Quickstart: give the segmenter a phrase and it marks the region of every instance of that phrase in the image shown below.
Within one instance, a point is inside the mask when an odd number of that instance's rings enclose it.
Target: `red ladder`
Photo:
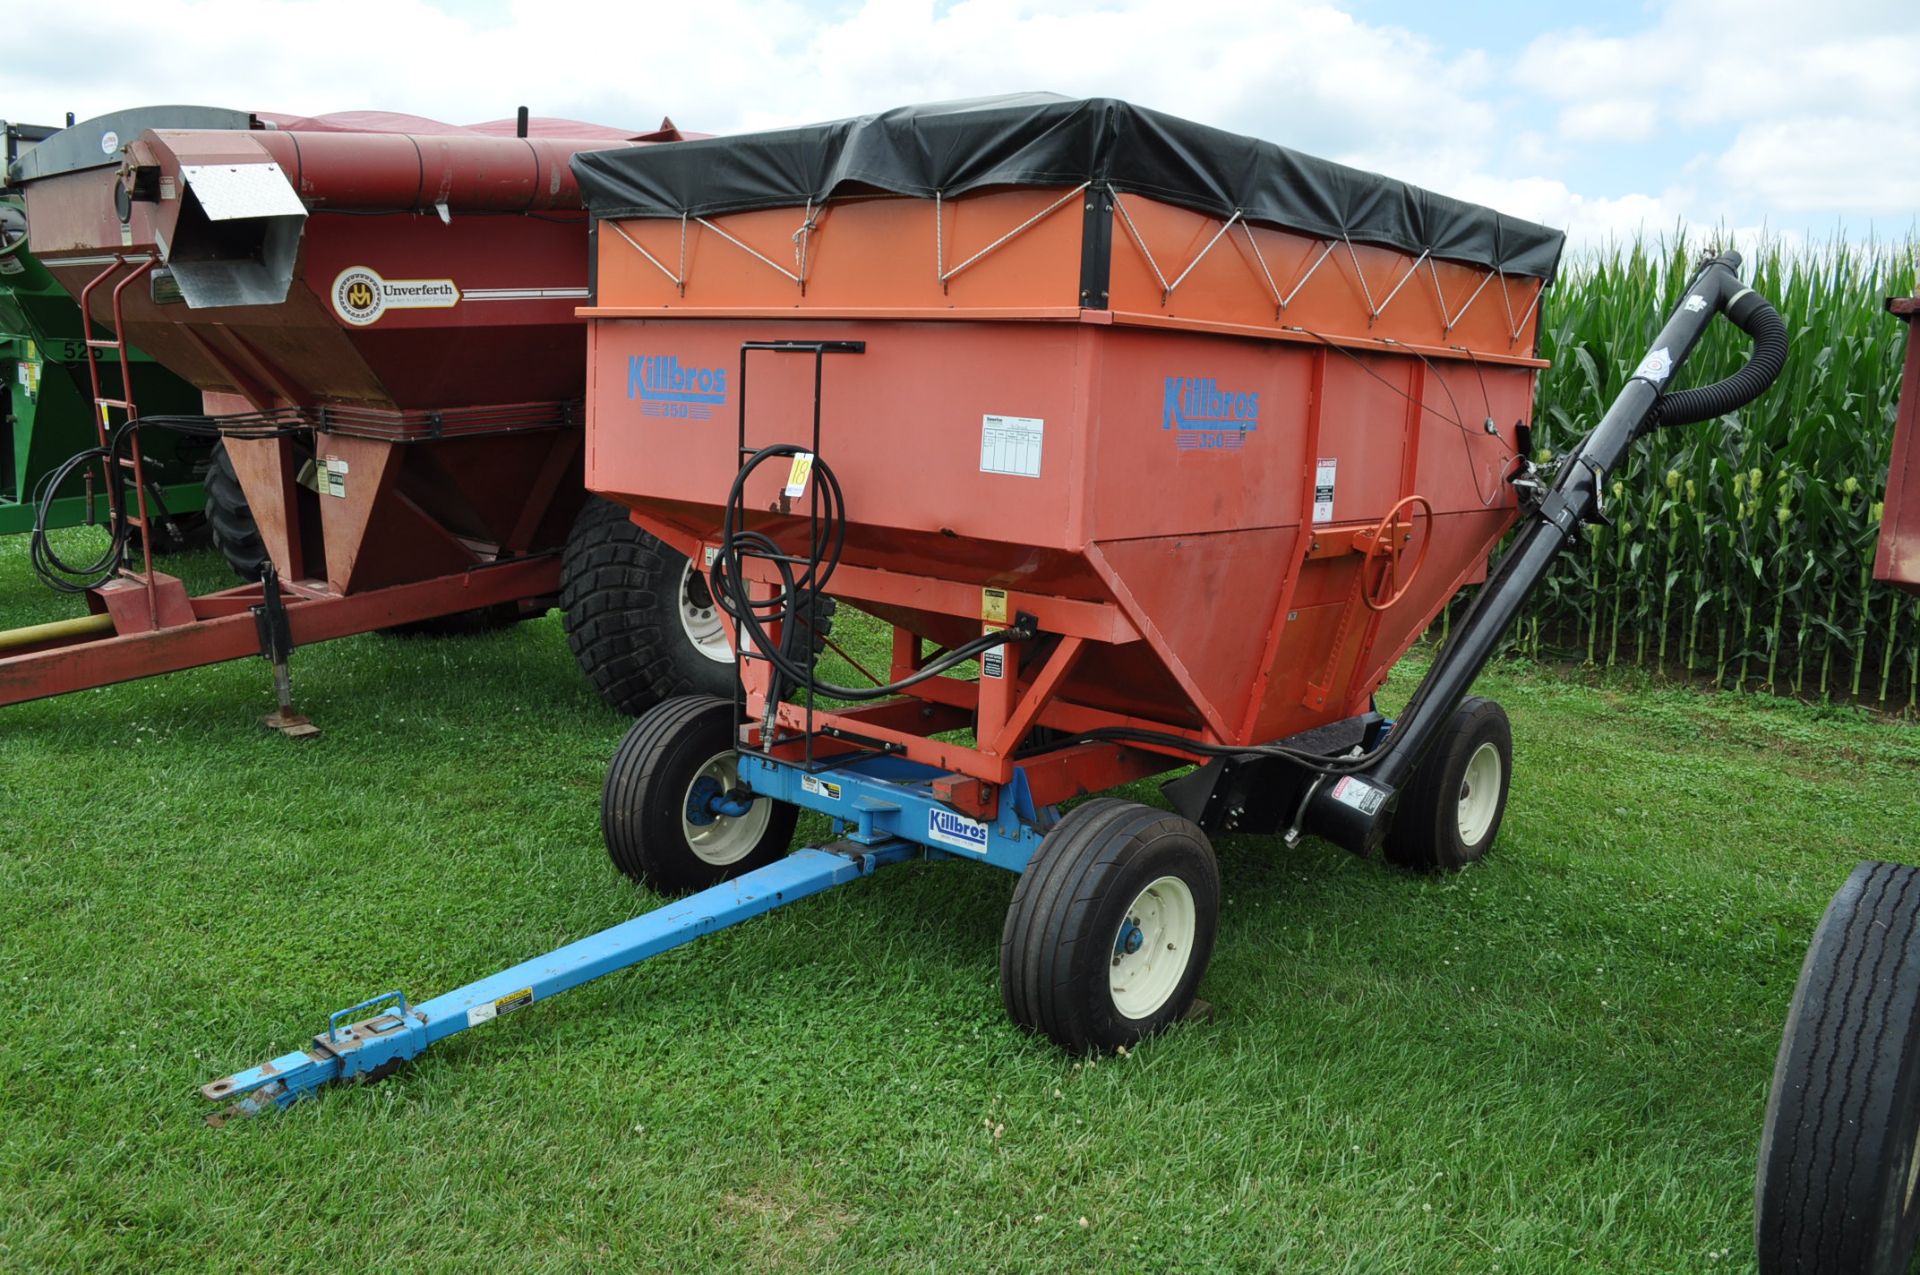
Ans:
[[[103,464],[112,530],[123,535],[122,528],[137,528],[140,534],[143,570],[123,573],[145,585],[151,624],[159,627],[159,603],[153,569],[153,537],[147,499],[147,489],[137,423],[131,427],[132,441],[128,456],[113,454],[112,440],[118,426],[137,421],[138,411],[132,398],[129,354],[124,334],[123,297],[126,288],[152,269],[157,261],[151,254],[130,260],[126,255],[116,255],[112,263],[85,286],[80,297],[80,308],[87,323],[86,354],[93,398],[96,406],[95,423],[99,444],[108,459]],[[111,322],[107,339],[95,337],[91,299],[97,288],[124,271],[111,293]],[[118,360],[120,397],[108,398],[103,391],[100,351],[113,350]],[[136,512],[128,513],[121,496],[122,484],[115,467],[130,471]],[[122,415],[117,423],[112,416],[116,411]]]

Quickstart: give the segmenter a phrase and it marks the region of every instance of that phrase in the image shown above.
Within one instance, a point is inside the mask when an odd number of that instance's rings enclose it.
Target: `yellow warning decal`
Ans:
[[[1002,624],[1008,623],[1008,594],[1006,590],[995,588],[983,588],[981,617],[984,622]]]
[[[468,1026],[473,1027],[502,1015],[525,1007],[533,1002],[534,996],[533,989],[528,987],[490,1001],[484,1001],[472,1006],[468,1011]]]

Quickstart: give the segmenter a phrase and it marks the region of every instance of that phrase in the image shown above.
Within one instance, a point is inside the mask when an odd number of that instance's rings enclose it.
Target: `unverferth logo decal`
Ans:
[[[1258,428],[1259,394],[1223,391],[1214,377],[1170,377],[1165,378],[1162,430],[1175,430],[1179,450],[1239,449],[1243,446],[1246,435]]]
[[[629,356],[629,398],[640,401],[643,415],[699,420],[710,419],[713,407],[725,404],[727,391],[727,370],[723,367],[682,366],[674,355],[659,356]]]
[[[450,308],[460,303],[461,293],[452,279],[424,279],[388,280],[369,267],[354,266],[339,272],[332,286],[331,301],[336,314],[351,326],[368,326],[378,321],[387,310]]]

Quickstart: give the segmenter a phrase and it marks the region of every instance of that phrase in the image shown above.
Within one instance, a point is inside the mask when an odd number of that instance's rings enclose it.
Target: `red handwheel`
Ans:
[[[1372,587],[1363,589],[1362,598],[1369,610],[1380,612],[1388,610],[1402,600],[1422,567],[1431,544],[1432,508],[1425,496],[1412,494],[1397,502],[1370,534],[1366,555],[1361,566],[1362,575],[1372,569],[1376,557],[1383,565]],[[1424,512],[1429,534],[1422,535],[1411,566],[1401,580],[1402,543],[1413,538],[1413,517],[1408,518],[1405,537],[1401,533],[1400,514],[1413,504],[1418,504]]]

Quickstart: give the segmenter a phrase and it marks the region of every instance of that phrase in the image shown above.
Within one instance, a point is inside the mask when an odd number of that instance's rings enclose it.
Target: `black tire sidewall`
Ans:
[[[713,885],[775,861],[788,851],[798,814],[794,807],[762,797],[772,804],[772,814],[758,843],[745,856],[728,864],[715,864],[701,857],[687,840],[683,820],[685,795],[697,772],[717,755],[734,748],[734,712],[732,702],[703,697],[676,697],[653,707],[634,722],[614,755],[602,801],[602,831],[611,858],[622,871],[661,893],[673,894]]]
[[[1761,1272],[1841,1269],[1873,1275],[1906,1271],[1920,1230],[1920,1189],[1910,1201],[1906,1192],[1920,1126],[1920,985],[1911,948],[1920,938],[1920,890],[1904,889],[1896,899],[1886,897],[1896,884],[1913,885],[1916,868],[1870,862],[1859,865],[1832,899],[1811,941],[1793,994],[1768,1096],[1755,1189],[1755,1242]],[[1877,966],[1860,982],[1863,943],[1878,928],[1890,932],[1881,960],[1894,958],[1883,979]],[[1830,1106],[1836,1073],[1842,1075],[1839,1106]],[[1825,1209],[1813,1204],[1816,1186]]]
[[[225,445],[222,441],[211,449],[208,471],[203,481],[204,513],[212,542],[237,576],[244,580],[255,581],[261,578],[268,555],[256,521]]]
[[[1218,867],[1204,832],[1179,815],[1104,796],[1075,807],[1049,831],[1016,887],[1002,932],[1000,974],[1003,1006],[1015,1026],[1046,1036],[1068,1052],[1081,1053],[1130,1045],[1168,1026],[1187,1012],[1208,965],[1217,932],[1220,892]],[[1155,1013],[1138,1019],[1124,1016],[1112,999],[1110,975],[1114,943],[1127,911],[1144,887],[1162,876],[1177,876],[1194,896],[1195,935],[1181,979]]]
[[[1401,802],[1387,840],[1387,857],[1400,866],[1427,871],[1453,871],[1479,860],[1495,842],[1503,822],[1510,788],[1513,761],[1511,727],[1503,710],[1493,701],[1475,696],[1463,702],[1450,719],[1444,733],[1420,765]],[[1459,829],[1459,793],[1472,757],[1489,741],[1495,745],[1501,762],[1500,789],[1495,811],[1483,835],[1471,846],[1462,839]]]
[[[680,617],[680,600],[689,568],[688,559],[632,523],[623,508],[601,497],[590,496],[570,530],[563,554],[561,606],[565,631],[578,666],[611,708],[636,716],[658,703],[677,696],[732,697],[735,683],[734,662],[712,660],[697,650]]]

